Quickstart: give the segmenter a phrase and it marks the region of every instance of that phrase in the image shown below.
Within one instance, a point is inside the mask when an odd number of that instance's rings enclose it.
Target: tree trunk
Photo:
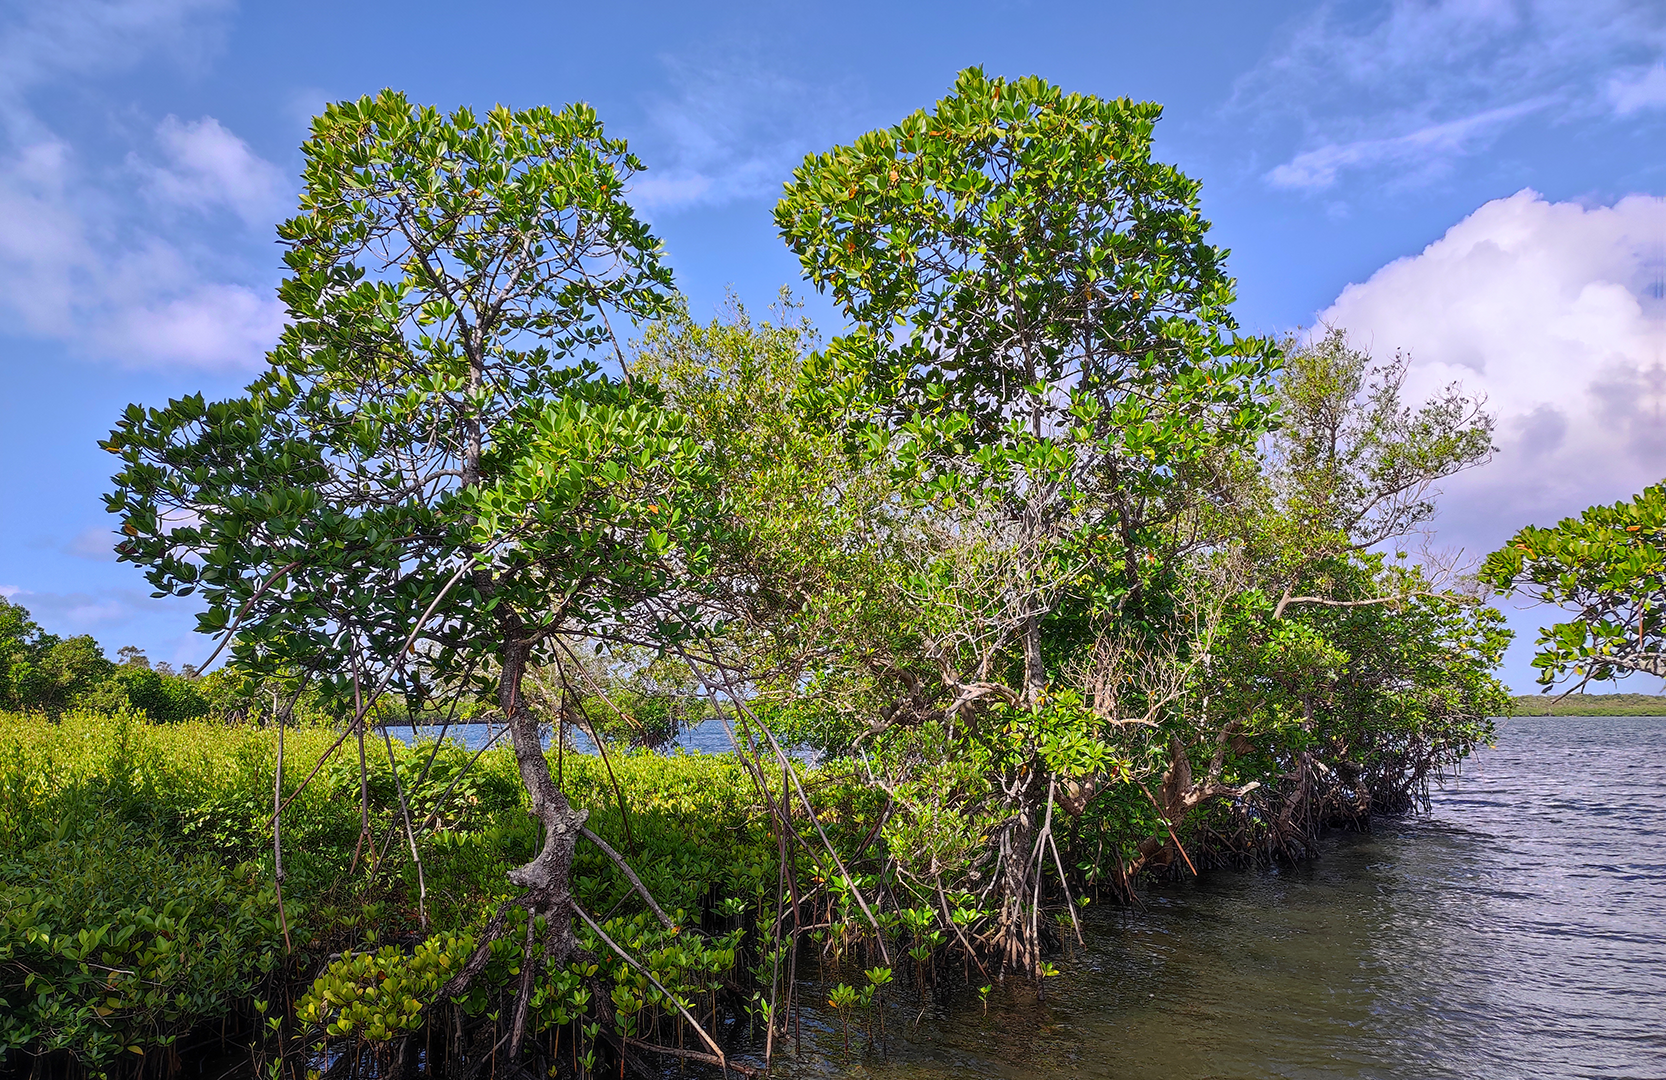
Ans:
[[[571,868],[577,842],[588,812],[573,809],[552,778],[542,746],[537,719],[520,691],[531,646],[515,641],[505,645],[499,702],[506,718],[521,779],[531,799],[530,813],[543,825],[542,847],[532,861],[508,871],[508,880],[529,890],[525,901],[531,915],[546,915],[552,931],[547,953],[552,964],[562,965],[577,948],[572,926]]]
[[[1040,948],[1038,929],[1031,916],[1036,897],[1031,872],[1035,864],[1033,855],[1038,836],[1041,806],[1034,782],[1025,785],[1019,796],[1014,819],[1006,830],[996,869],[1000,901],[999,936],[1004,971],[1033,974],[1039,970]]]
[[[1032,615],[1025,619],[1022,630],[1022,638],[1024,665],[1024,699],[1026,706],[1033,711],[1039,709],[1046,690],[1046,673],[1041,651],[1041,631],[1039,617]]]

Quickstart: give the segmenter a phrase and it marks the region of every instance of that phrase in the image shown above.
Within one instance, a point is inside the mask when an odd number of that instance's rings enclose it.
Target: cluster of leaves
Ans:
[[[302,1023],[322,1029],[330,1037],[356,1036],[370,1042],[384,1042],[400,1034],[421,1028],[425,1024],[424,1009],[435,993],[461,966],[475,946],[473,937],[449,933],[430,937],[408,952],[392,945],[368,952],[345,952],[316,978],[296,1006],[296,1016]]]
[[[1299,855],[1320,821],[1412,805],[1430,780],[1485,738],[1501,692],[1491,675],[1504,639],[1496,619],[1419,568],[1384,559],[1376,549],[1418,530],[1432,515],[1434,484],[1491,453],[1491,420],[1455,387],[1420,406],[1403,401],[1405,358],[1378,367],[1337,333],[1283,346],[1239,334],[1229,312],[1235,288],[1198,208],[1196,182],[1151,157],[1157,106],[1068,94],[1038,79],[1001,80],[971,69],[937,105],[804,162],[777,208],[777,222],[812,283],[831,294],[854,328],[801,362],[798,393],[780,407],[801,426],[744,420],[740,442],[772,437],[785,452],[818,445],[817,426],[842,439],[845,469],[817,472],[803,498],[829,510],[814,574],[784,575],[798,603],[772,626],[777,698],[759,713],[813,733],[824,748],[853,755],[895,806],[881,833],[895,868],[923,900],[943,886],[990,898],[1007,959],[1036,970],[1040,877],[1067,891],[1064,844],[1078,869],[1113,880],[1185,857],[1179,838],[1216,807],[1235,819],[1233,845]],[[779,514],[762,532],[789,536]]]
[[[1526,527],[1486,560],[1480,577],[1503,593],[1520,592],[1569,612],[1574,617],[1541,630],[1534,663],[1546,691],[1563,679],[1576,679],[1580,688],[1592,680],[1605,681],[1640,673],[1666,678],[1666,484],[1656,484],[1627,501],[1593,507],[1552,527]]]
[[[273,890],[253,865],[227,866],[209,854],[184,854],[117,822],[88,833],[63,829],[50,840],[19,851],[8,843],[0,854],[0,1057],[13,1048],[39,1055],[67,1052],[92,1075],[100,1075],[133,1057],[168,1047],[202,1023],[221,1019],[230,1000],[258,993],[279,961],[279,938]]]
[[[1319,826],[1417,806],[1433,782],[1487,738],[1506,701],[1493,673],[1507,637],[1497,615],[1430,569],[1375,548],[1422,526],[1433,512],[1433,484],[1490,454],[1490,420],[1454,387],[1418,408],[1402,400],[1404,358],[1379,367],[1337,333],[1287,345],[1289,366],[1265,392],[1285,420],[1250,444],[1256,425],[1170,453],[1155,473],[1168,495],[1141,505],[1082,465],[1097,459],[1132,483],[1123,448],[1049,397],[1060,423],[1002,429],[993,452],[963,427],[968,486],[941,481],[961,465],[948,441],[927,455],[913,412],[901,420],[869,407],[883,389],[856,373],[841,384],[856,403],[828,415],[827,360],[792,323],[753,323],[739,307],[709,326],[679,316],[654,329],[636,371],[654,376],[714,455],[730,507],[745,514],[745,550],[719,552],[719,570],[746,587],[722,598],[733,614],[719,661],[748,674],[748,709],[778,735],[842,758],[884,799],[870,864],[853,869],[853,885],[880,900],[878,922],[890,934],[899,911],[940,912],[942,897],[964,897],[939,921],[925,955],[965,938],[987,940],[1000,924],[1002,891],[1045,896],[1033,875],[1019,888],[999,882],[1002,858],[1041,851],[1031,868],[1125,892],[1129,872],[1183,865],[1183,843],[1205,858],[1302,857]],[[824,935],[835,950],[871,933],[848,895]],[[1020,415],[1036,406],[1022,389],[1004,399]],[[1174,417],[1175,431],[1200,431],[1196,415]],[[921,400],[947,402],[949,390],[926,387]],[[1003,839],[1028,815],[1029,839]],[[1246,413],[1216,413],[1225,433]],[[1045,829],[1061,848],[1055,857],[1035,835]],[[824,883],[832,895],[850,891],[835,874]]]

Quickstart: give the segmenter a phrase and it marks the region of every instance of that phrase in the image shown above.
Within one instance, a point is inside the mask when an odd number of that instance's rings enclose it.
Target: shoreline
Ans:
[[[1617,693],[1613,694],[1588,694],[1572,695],[1558,702],[1556,694],[1534,695],[1517,695],[1512,698],[1512,716],[1571,716],[1594,717],[1651,716],[1666,717],[1666,695]]]

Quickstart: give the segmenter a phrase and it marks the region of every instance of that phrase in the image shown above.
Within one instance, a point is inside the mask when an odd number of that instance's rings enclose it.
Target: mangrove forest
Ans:
[[[1043,995],[1094,905],[1138,911],[1155,882],[1313,860],[1322,835],[1417,811],[1513,708],[1496,672],[1510,635],[1492,596],[1525,594],[1570,612],[1539,644],[1547,689],[1664,672],[1666,489],[1518,536],[1478,566],[1423,544],[1441,482],[1493,454],[1493,417],[1459,385],[1413,399],[1405,356],[1380,362],[1336,326],[1280,340],[1244,332],[1234,320],[1235,283],[1200,211],[1200,183],[1152,156],[1160,106],[966,70],[938,103],[806,159],[785,181],[773,220],[804,278],[843,318],[825,335],[786,289],[772,308],[694,317],[630,191],[645,165],[585,107],[440,111],[393,92],[331,104],[311,123],[298,213],[279,225],[286,323],[264,367],[239,395],[130,405],[107,436],[118,555],[160,595],[191,598],[214,653],[197,671],[46,634],[19,603],[0,603],[0,1073],[17,1077],[590,1077],[779,1074],[809,1053],[861,1061],[934,1002],[986,1009],[992,995]],[[714,735],[720,754],[674,748],[694,728]]]

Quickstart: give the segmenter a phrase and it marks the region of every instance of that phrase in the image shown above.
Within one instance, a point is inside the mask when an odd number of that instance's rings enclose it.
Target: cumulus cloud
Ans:
[[[209,369],[230,366],[255,365],[278,338],[285,320],[284,307],[267,291],[236,285],[196,284],[181,295],[116,310],[94,338],[105,355],[121,356],[135,366],[157,367],[175,365]]]
[[[1556,121],[1607,113],[1624,117],[1655,101],[1657,77],[1646,67],[1666,51],[1666,7],[1653,0],[1397,0],[1384,4],[1340,1],[1321,4],[1290,26],[1274,49],[1236,83],[1231,110],[1264,123],[1295,121],[1303,148],[1265,176],[1273,185],[1314,190],[1335,184],[1346,172],[1397,169],[1416,179],[1437,175],[1441,164],[1486,148],[1492,137],[1538,113]]]
[[[1424,396],[1453,381],[1484,397],[1497,419],[1497,454],[1490,464],[1447,482],[1440,529],[1442,540],[1484,554],[1525,523],[1550,524],[1591,504],[1624,498],[1666,475],[1666,199],[1634,194],[1609,207],[1553,203],[1528,190],[1487,203],[1418,254],[1392,262],[1363,283],[1349,285],[1319,320],[1348,330],[1352,340],[1383,358],[1402,348],[1411,354],[1410,393]]]
[[[192,244],[190,229],[162,236],[148,230],[137,205],[91,179],[69,144],[54,139],[25,147],[0,161],[0,215],[10,226],[0,232],[0,304],[12,309],[23,332],[66,341],[83,353],[137,367],[187,366],[206,368],[251,366],[276,339],[285,313],[268,287],[214,280],[228,269],[220,252]],[[207,176],[184,174],[201,189],[241,213],[271,196],[251,186],[233,187]]]

